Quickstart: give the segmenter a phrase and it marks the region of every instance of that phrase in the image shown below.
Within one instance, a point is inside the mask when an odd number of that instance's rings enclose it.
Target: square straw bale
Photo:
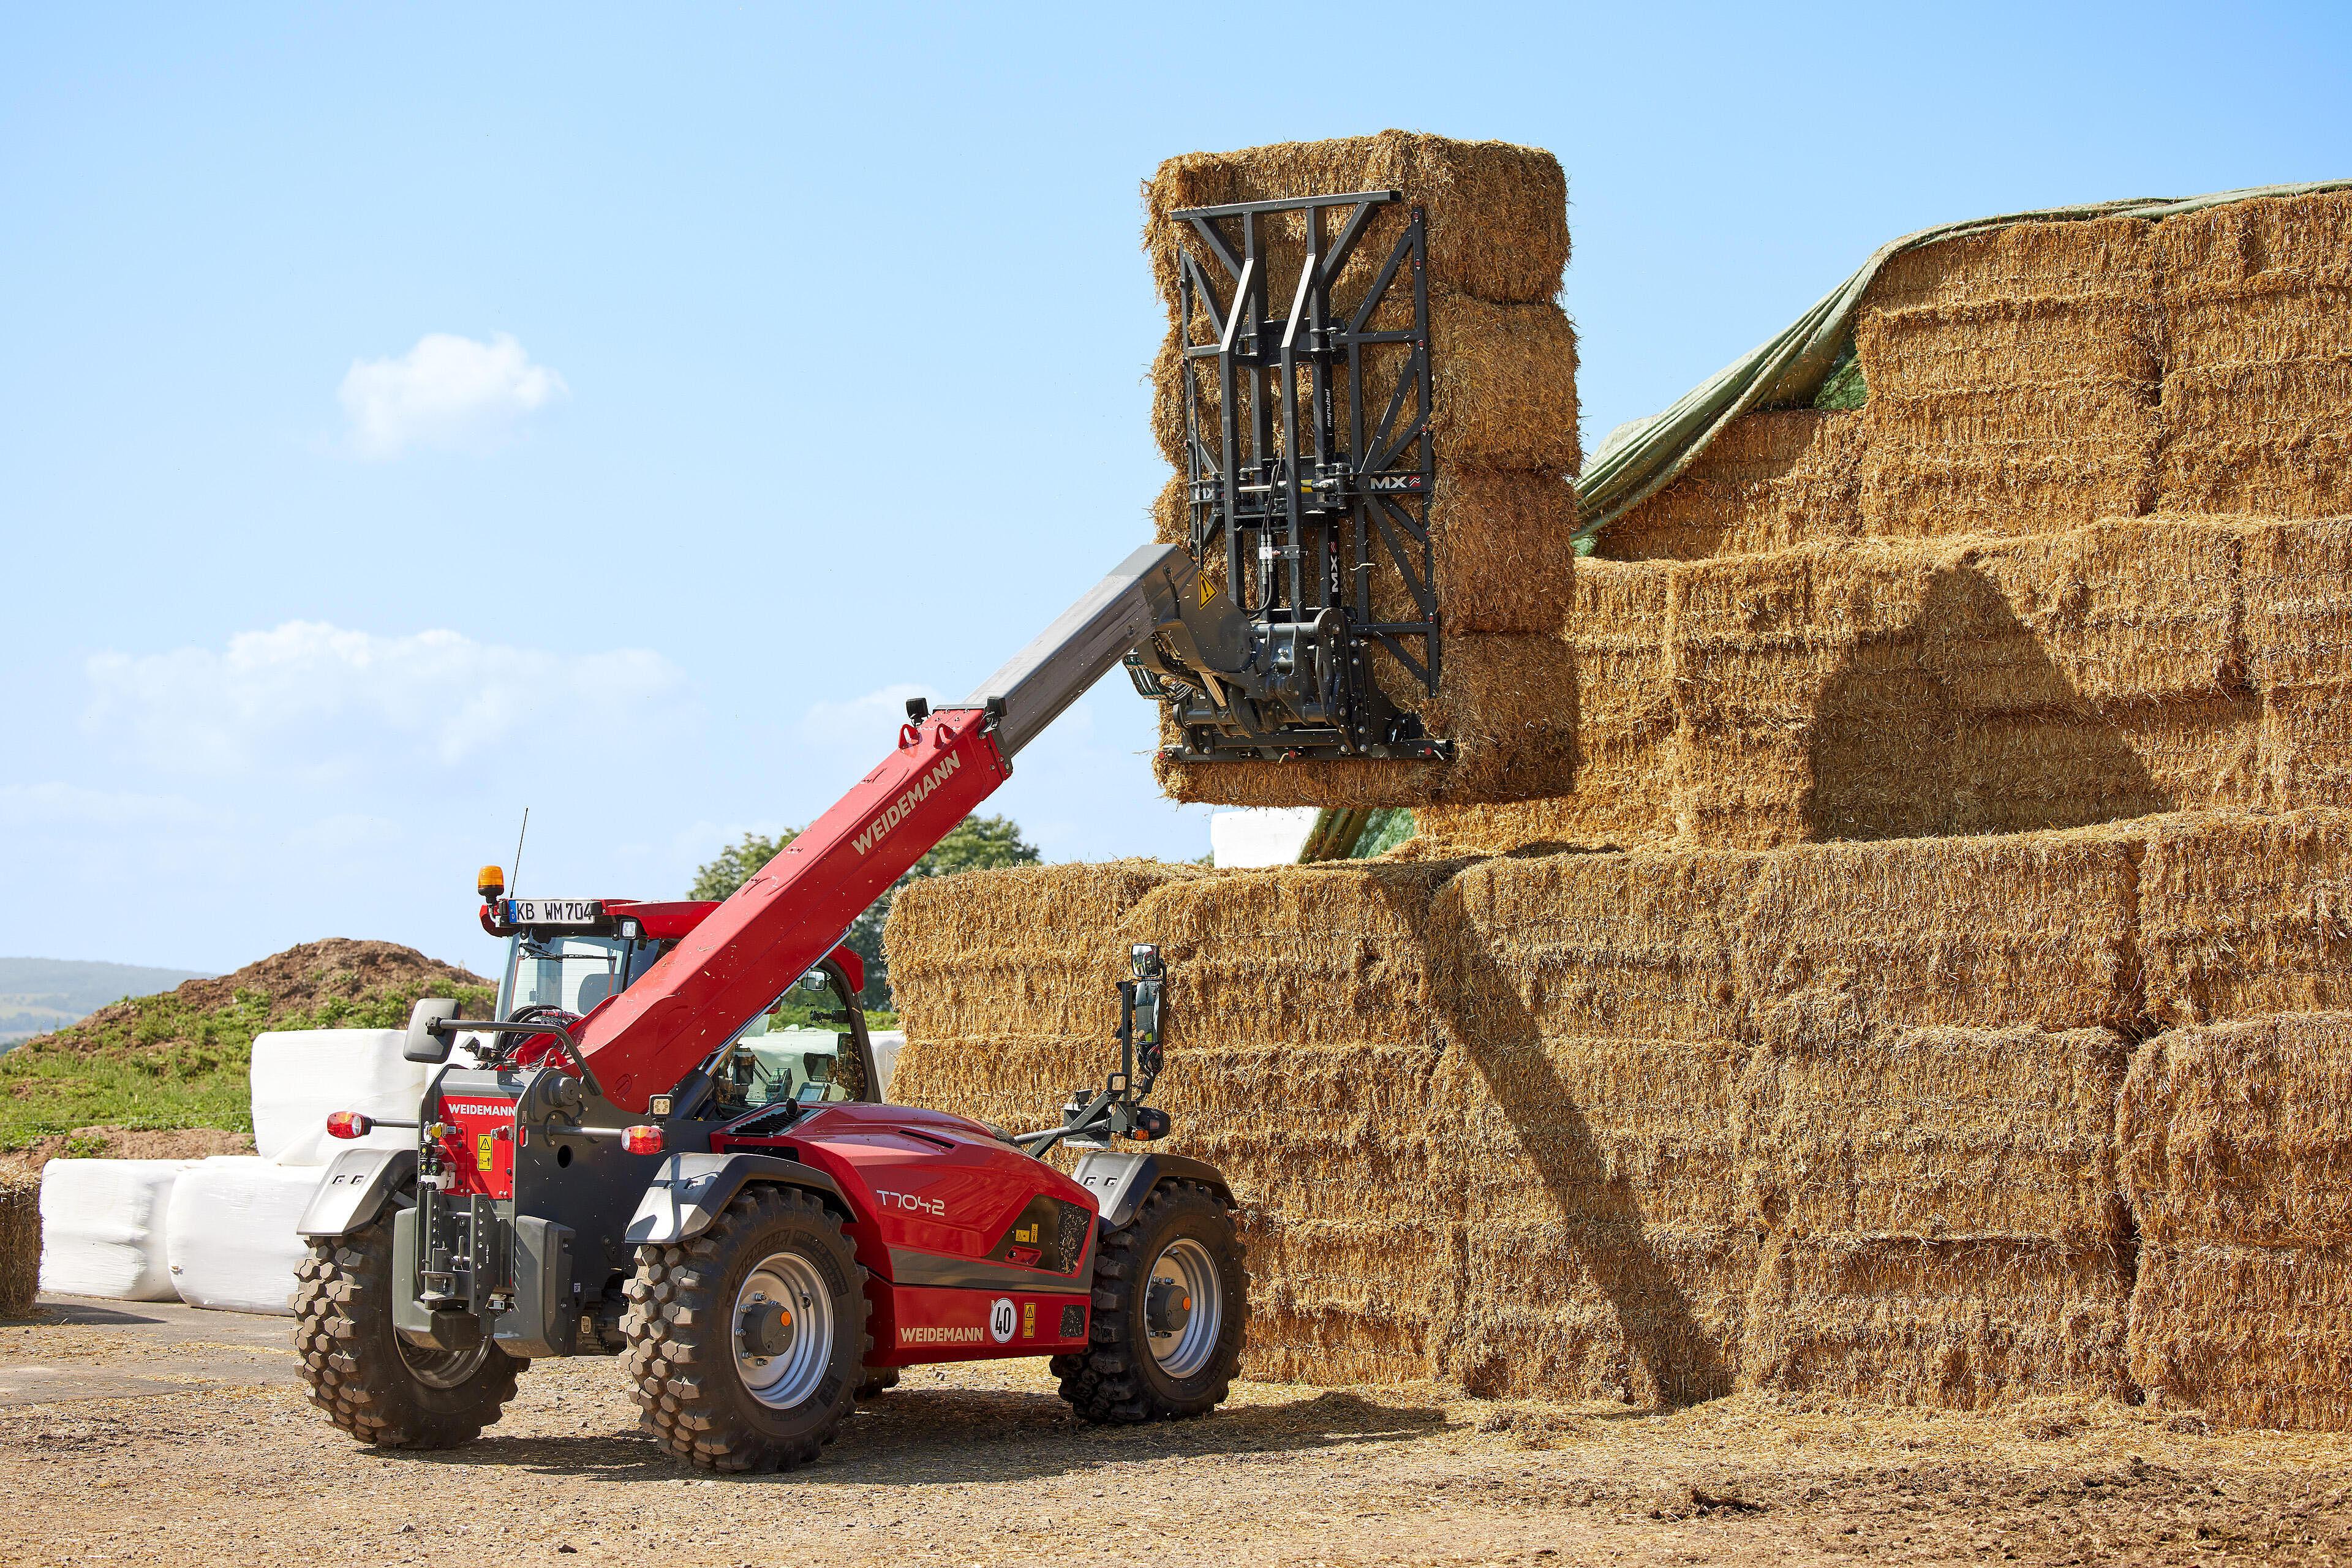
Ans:
[[[1172,306],[1177,297],[1176,225],[1168,215],[1183,208],[1382,189],[1401,189],[1405,198],[1378,211],[1334,290],[1335,302],[1358,300],[1386,261],[1417,203],[1426,211],[1428,275],[1433,285],[1505,301],[1544,301],[1557,293],[1569,253],[1565,177],[1555,157],[1540,149],[1495,142],[1463,142],[1391,129],[1373,136],[1276,144],[1226,153],[1194,153],[1166,160],[1143,189],[1148,214],[1144,240],[1159,294]],[[1270,299],[1288,300],[1304,258],[1304,224],[1287,215],[1266,222]],[[1238,226],[1228,222],[1226,239],[1238,255]],[[1199,257],[1202,247],[1187,226],[1183,238]],[[1223,289],[1228,283],[1212,265],[1211,275]]]
[[[2280,1013],[2352,1011],[2352,814],[2331,807],[2273,815],[2214,815],[2163,820],[2149,827],[2137,887],[2137,946],[2145,974],[2146,1009],[2152,1020],[2171,1025],[2216,1023]]]
[[[1947,832],[1956,835],[2032,832],[2124,820],[2174,811],[2240,811],[2259,806],[2268,798],[2262,752],[2264,707],[2250,694],[2231,693],[2204,698],[2087,703],[2074,707],[1966,714],[1956,724]]]
[[[1559,795],[1576,788],[1577,732],[1570,709],[1575,689],[1574,650],[1556,635],[1464,634],[1442,638],[1438,692],[1408,701],[1433,735],[1451,740],[1457,749],[1451,763],[1350,759],[1326,761],[1182,763],[1160,755],[1153,764],[1163,792],[1178,801],[1256,806],[1417,805],[1434,801],[1507,801]],[[1177,741],[1163,722],[1163,744]]]
[[[1456,1266],[1459,1226],[1424,1215],[1402,1223],[1361,1219],[1292,1220],[1245,1206],[1241,1226],[1251,1281],[1250,1321],[1241,1375],[1255,1380],[1319,1384],[1386,1383],[1417,1380],[1432,1375],[1427,1340],[1442,1297],[1450,1296],[1449,1277]]]
[[[1461,294],[1434,294],[1430,300],[1430,357],[1433,410],[1429,427],[1441,470],[1455,466],[1568,474],[1581,468],[1575,330],[1563,310],[1551,302],[1501,304]],[[1153,433],[1171,465],[1184,468],[1187,380],[1210,451],[1219,456],[1222,389],[1215,359],[1184,361],[1179,338],[1171,332],[1151,365]],[[1408,352],[1403,344],[1385,344],[1364,351],[1368,440],[1377,426]],[[1343,384],[1333,387],[1337,427],[1347,431],[1351,418]],[[1377,320],[1371,324],[1393,330],[1411,326],[1410,312],[1391,322]],[[1415,411],[1410,393],[1403,417]],[[1244,399],[1244,425],[1253,416]]]
[[[2219,1420],[2244,1426],[2352,1431],[2352,1257],[2342,1250],[2190,1244],[2150,1246],[2142,1252],[2131,1308],[2130,1374],[2151,1395],[2200,1409]]]
[[[2352,1014],[2289,1014],[2240,1022],[2168,1031],[2140,1047],[2120,1101],[2116,1127],[2124,1180],[2142,1237],[2155,1245],[2189,1246],[2210,1242],[2272,1247],[2352,1246]]]
[[[1928,614],[1927,663],[1949,686],[1954,705],[1969,713],[2074,708],[2108,700],[2204,699],[2233,689],[2242,682],[2235,632],[2242,529],[2226,524],[2171,520],[2118,520],[2075,531],[1963,545],[1947,559]]]
[[[1731,422],[1679,478],[1612,522],[1597,542],[1600,554],[1615,560],[1696,559],[1779,551],[1811,542],[1853,537],[1861,531],[1858,498],[1863,423],[1849,412],[1781,410],[1746,415]]]
[[[2116,296],[2147,298],[2157,263],[2145,219],[2115,218],[2011,225],[1910,249],[1891,259],[1873,282],[1864,308],[1873,311],[1937,309]]]
[[[16,1318],[30,1314],[37,1292],[41,1249],[38,1179],[14,1173],[0,1173],[0,1318]]]
[[[1448,632],[1558,633],[1567,614],[1575,568],[1575,502],[1572,489],[1555,474],[1448,467],[1441,471],[1429,510],[1433,588]],[[1423,613],[1377,543],[1371,606],[1376,619],[1418,620]],[[1179,474],[1163,487],[1153,511],[1155,536],[1160,542],[1189,543],[1191,526],[1184,479]],[[1230,590],[1222,535],[1201,563],[1203,577],[1217,588]]]
[[[1456,865],[1366,860],[1223,871],[1165,886],[1128,910],[1118,930],[1121,942],[1152,942],[1162,946],[1171,972],[1164,1037],[1171,1051],[1195,1047],[1342,1047],[1364,1043],[1416,1047],[1434,1056],[1440,1043],[1430,1007],[1432,900]]]
[[[2155,454],[2152,439],[2105,443],[2091,439],[2063,444],[2074,449],[2042,451],[2025,442],[1969,443],[1942,437],[1914,446],[1873,441],[1864,460],[1860,483],[1865,531],[1889,537],[2032,533],[2083,525],[2100,517],[2145,513],[2153,502]]]
[[[2121,1037],[2099,1028],[2051,1033],[2018,1028],[1891,1030],[1865,1040],[1791,1040],[1755,1051],[1736,1096],[1748,1217],[1799,1237],[1876,1233],[1933,1238],[2024,1233],[2084,1245],[2110,1242],[2117,1227],[2112,1129],[2128,1051]]]
[[[888,1090],[891,1102],[965,1116],[1007,1131],[1024,1131],[1058,1124],[1061,1108],[1072,1088],[1098,1086],[1118,1063],[1118,1047],[1103,1035],[1020,1035],[919,1036],[910,1033],[896,1060]]]
[[[2166,430],[2160,476],[2160,500],[2167,508],[2311,517],[2352,511],[2352,193],[2332,192],[2297,197],[2252,200],[2170,218],[2156,226],[2156,245],[2169,349],[2161,400]]]
[[[1472,1043],[1488,1056],[1514,1054],[1532,1065],[1544,1042],[1559,1038],[1738,1042],[1746,1026],[1738,979],[1738,926],[1764,858],[1732,852],[1566,854],[1486,862],[1464,871],[1436,900],[1433,924],[1444,966],[1435,978],[1436,1002],[1452,1040]]]
[[[1673,574],[1670,615],[1680,748],[1675,801],[1681,834],[1689,841],[1760,848],[1823,837],[1869,837],[1936,831],[1941,824],[1952,714],[1924,663],[1924,621],[1937,577],[1934,552],[1871,542],[1855,546],[1825,545],[1689,563]]]
[[[2125,1394],[2126,1279],[2115,1256],[2105,1247],[2071,1246],[2036,1237],[1981,1237],[1945,1240],[1857,1235],[1773,1238],[1748,1299],[1739,1360],[1742,1387],[1947,1408],[1980,1409],[2025,1399],[2064,1394],[2119,1398]]]
[[[1098,1039],[1118,1023],[1116,983],[1129,973],[1126,946],[1118,934],[1118,918],[1156,887],[1201,875],[1200,868],[1130,859],[989,870],[914,881],[898,894],[885,932],[893,994],[910,1043],[928,1037],[1009,1034],[1073,1034]]]
[[[2242,585],[2243,637],[2250,679],[2264,691],[2288,687],[2338,686],[2352,682],[2352,603],[2347,603],[2346,584],[2352,582],[2352,518],[2260,522],[2243,528],[2240,574]]]
[[[2280,687],[2263,694],[2259,749],[2265,802],[2273,806],[2293,810],[2352,799],[2352,682]]]
[[[1616,1401],[1656,1407],[1686,1405],[1728,1394],[1735,1385],[1746,1296],[1757,1267],[1760,1241],[1755,1230],[1622,1224],[1568,1225],[1508,1220],[1465,1226],[1465,1257],[1456,1295],[1441,1308],[1433,1359],[1438,1370],[1477,1396]]]
[[[1460,1213],[1475,1233],[1496,1224],[1541,1218],[1567,1225],[1721,1226],[1753,1223],[1741,1200],[1735,1147],[1736,1095],[1744,1052],[1731,1042],[1546,1037],[1473,1036],[1448,1050],[1437,1073],[1431,1103],[1432,1187],[1448,1212]]]
[[[1937,1027],[1997,1028],[2028,1025],[2053,1031],[2130,1026],[2138,1011],[2132,924],[2137,874],[2132,839],[2121,831],[2093,828],[2062,833],[1803,847],[1765,858],[1740,919],[1738,987],[1748,996],[1759,1038],[1769,1044],[1861,1038],[1876,1030]]]

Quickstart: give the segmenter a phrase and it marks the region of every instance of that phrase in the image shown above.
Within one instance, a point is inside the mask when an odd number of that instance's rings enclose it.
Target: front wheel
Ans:
[[[655,1436],[674,1456],[702,1468],[728,1471],[785,1469],[815,1459],[853,1408],[870,1344],[864,1272],[839,1220],[814,1195],[789,1188],[753,1186],[740,1194],[704,1233],[680,1245],[641,1246],[623,1323],[635,1396]]]
[[[1203,1184],[1165,1182],[1150,1194],[1129,1225],[1103,1237],[1097,1249],[1089,1347],[1085,1352],[1052,1358],[1061,1395],[1083,1420],[1112,1425],[1204,1415],[1226,1397],[1245,1342],[1248,1282],[1242,1244],[1224,1202]]]
[[[357,1439],[384,1447],[446,1448],[473,1439],[499,1418],[529,1360],[511,1356],[486,1336],[467,1352],[444,1352],[417,1347],[397,1333],[393,1324],[394,1265],[390,1221],[382,1216],[347,1236],[313,1241],[298,1270],[296,1349],[310,1399],[340,1427]]]

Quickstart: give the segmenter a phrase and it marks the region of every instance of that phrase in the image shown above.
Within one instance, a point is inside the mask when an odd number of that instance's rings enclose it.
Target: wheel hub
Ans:
[[[1189,1322],[1193,1303],[1191,1292],[1174,1279],[1154,1279],[1148,1293],[1147,1321],[1153,1335],[1178,1334]]]
[[[744,1316],[739,1331],[745,1349],[756,1357],[771,1359],[788,1352],[793,1342],[793,1319],[791,1310],[782,1303],[755,1298],[753,1304]]]

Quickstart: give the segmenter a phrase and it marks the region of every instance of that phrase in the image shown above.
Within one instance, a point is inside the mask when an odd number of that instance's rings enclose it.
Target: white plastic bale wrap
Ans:
[[[250,1074],[255,1144],[258,1156],[289,1164],[323,1165],[341,1151],[354,1147],[415,1147],[415,1131],[383,1128],[358,1141],[330,1140],[324,1132],[325,1118],[336,1110],[354,1110],[379,1117],[415,1121],[432,1065],[406,1060],[402,1055],[403,1030],[324,1029],[261,1033],[254,1041]]]
[[[290,1299],[296,1288],[295,1273],[308,1248],[295,1228],[323,1175],[320,1168],[279,1163],[255,1156],[220,1156],[201,1161],[181,1175],[172,1190],[166,1229],[170,1284],[191,1307],[291,1316]]]
[[[43,1232],[40,1287],[43,1291],[132,1300],[167,1300],[174,1295],[167,1258],[166,1216],[176,1179],[197,1162],[179,1160],[52,1159],[43,1169],[40,1202]]]
[[[904,1031],[870,1031],[868,1039],[878,1081],[872,1089],[877,1099],[887,1099],[896,1059],[905,1042]]]

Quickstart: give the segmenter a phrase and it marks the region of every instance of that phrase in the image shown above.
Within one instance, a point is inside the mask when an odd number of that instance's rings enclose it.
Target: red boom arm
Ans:
[[[857,916],[1003,783],[1012,768],[982,710],[940,710],[903,732],[898,749],[699,923],[645,975],[588,1017],[579,1030],[582,1050],[609,1100],[630,1112],[646,1112],[651,1096],[666,1092],[827,953]]]

